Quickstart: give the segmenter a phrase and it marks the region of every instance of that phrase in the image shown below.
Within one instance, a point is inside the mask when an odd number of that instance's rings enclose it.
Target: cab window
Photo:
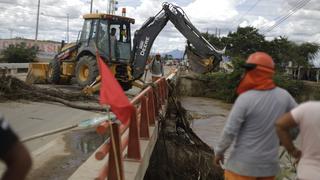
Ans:
[[[81,36],[80,41],[83,42],[89,39],[90,31],[91,24],[92,20],[85,20],[84,23],[83,28],[81,32]]]
[[[108,21],[106,21],[102,20],[101,22],[100,20],[100,24],[98,28],[99,29],[97,41],[98,46],[99,50],[103,52],[105,56],[109,57],[109,28]]]

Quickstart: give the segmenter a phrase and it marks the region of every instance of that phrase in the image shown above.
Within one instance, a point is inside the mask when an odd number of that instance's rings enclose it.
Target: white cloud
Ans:
[[[229,31],[234,31],[238,25],[243,26],[250,25],[265,30],[274,25],[277,21],[276,17],[287,14],[296,4],[297,0],[275,0],[261,1],[256,7],[246,14],[243,14],[251,7],[254,2],[249,0],[243,0],[239,1],[235,0],[172,0],[170,1],[182,7],[194,25],[202,32],[209,31],[209,33],[215,33],[216,28],[221,29],[221,34],[225,35]],[[82,15],[88,13],[90,9],[90,0],[47,0],[41,2],[39,30],[39,39],[62,41],[66,36],[67,21],[66,17],[69,13],[70,21],[70,39],[75,41],[83,23]],[[37,6],[37,0],[0,0],[0,38],[10,38],[10,33],[9,29],[13,29],[13,36],[17,36],[29,38],[34,38],[35,33]],[[320,3],[315,0],[311,0],[304,8],[298,11],[293,15],[271,31],[265,35],[270,39],[277,36],[284,35],[295,41],[299,41],[320,42],[320,26],[319,22],[320,12]],[[134,30],[140,28],[143,22],[160,11],[165,0],[141,0],[137,1],[125,0],[121,0],[118,8],[127,7],[127,16],[135,18],[137,23],[132,26]],[[153,50],[162,52],[167,50],[178,49],[183,50],[185,45],[185,39],[171,23],[168,24],[159,35],[154,43]],[[93,11],[106,12],[108,3],[108,0],[94,0]],[[120,14],[120,10],[116,13]]]
[[[237,1],[229,0],[230,1],[213,0],[207,1],[209,0],[196,0],[194,1],[184,8],[186,13],[191,17],[189,18],[195,21],[195,22],[200,21],[204,21],[208,23],[212,21],[227,21],[234,17],[234,16],[238,14],[239,13],[235,10],[236,2]]]

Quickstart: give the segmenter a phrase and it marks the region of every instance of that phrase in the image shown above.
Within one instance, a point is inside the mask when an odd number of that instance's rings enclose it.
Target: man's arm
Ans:
[[[9,125],[7,121],[6,122],[1,114],[0,115],[0,159],[3,160],[7,167],[7,169],[2,176],[1,180],[21,180],[25,179],[26,176],[31,167],[31,158],[29,153],[25,147],[19,140],[17,136],[12,130]]]
[[[297,127],[297,123],[295,122],[293,116],[290,114],[292,113],[287,113],[285,114],[277,120],[276,125],[276,131],[283,146],[285,147],[289,154],[298,159],[300,158],[301,154],[301,152],[294,146],[293,141],[290,135],[289,130],[292,128]]]
[[[231,111],[223,131],[221,136],[215,149],[215,161],[214,159],[215,164],[219,166],[221,161],[221,163],[223,163],[225,151],[229,148],[235,138],[238,134],[240,130],[241,126],[244,121],[245,111],[246,107],[245,102],[246,101],[243,97],[239,96],[234,105]]]
[[[220,166],[220,162],[222,164],[224,164],[224,153],[229,147],[232,143],[234,139],[235,136],[231,134],[226,133],[224,132],[221,137],[215,150],[215,154],[214,163],[218,166]]]

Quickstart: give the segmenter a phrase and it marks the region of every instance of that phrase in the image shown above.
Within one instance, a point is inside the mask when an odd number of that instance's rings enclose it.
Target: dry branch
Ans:
[[[34,101],[49,101],[61,103],[65,105],[70,107],[75,108],[86,110],[102,111],[105,109],[97,105],[96,106],[92,105],[87,105],[79,104],[79,102],[71,102],[73,101],[86,100],[90,100],[96,102],[98,100],[93,97],[88,96],[82,93],[76,92],[68,93],[58,89],[52,88],[51,89],[47,88],[42,88],[32,85],[30,85],[14,77],[10,76],[2,75],[0,78],[0,100],[20,100],[22,99]]]

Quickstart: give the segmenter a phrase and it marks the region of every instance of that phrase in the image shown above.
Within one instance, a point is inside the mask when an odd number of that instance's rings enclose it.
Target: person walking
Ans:
[[[151,73],[152,78],[152,82],[154,82],[163,76],[164,76],[164,72],[163,65],[161,58],[161,56],[158,52],[155,56],[155,57],[149,64],[149,69]]]
[[[307,180],[316,180],[320,178],[320,117],[320,101],[311,101],[302,104],[292,110],[291,112],[287,113],[277,120],[276,125],[276,130],[282,144],[286,149],[290,155],[294,157],[299,161],[297,169],[297,175],[298,179]],[[294,146],[292,138],[290,136],[290,130],[295,127],[299,127],[300,132],[301,140],[300,146],[301,150]]]
[[[4,118],[2,114],[0,112],[0,159],[4,162],[7,167],[6,171],[4,173],[1,178],[3,180],[21,180],[25,179],[27,174],[29,171],[31,167],[32,161],[29,153],[25,146],[20,142],[16,134],[13,132],[8,123]]]
[[[271,56],[263,52],[257,52],[250,55],[244,65],[246,71],[237,88],[237,94],[239,95],[234,104],[229,115],[221,136],[215,150],[215,156],[214,163],[219,166],[223,163],[225,150],[226,151],[234,141],[233,151],[231,151],[230,156],[225,165],[225,179],[230,180],[273,180],[279,169],[278,158],[279,142],[274,125],[277,118],[289,111],[297,105],[295,101],[287,91],[275,85],[272,78],[275,72],[275,66]]]

